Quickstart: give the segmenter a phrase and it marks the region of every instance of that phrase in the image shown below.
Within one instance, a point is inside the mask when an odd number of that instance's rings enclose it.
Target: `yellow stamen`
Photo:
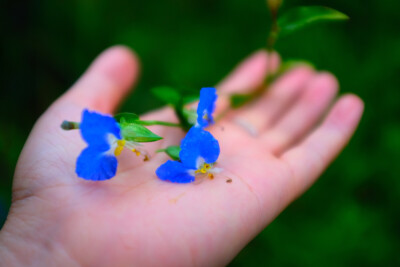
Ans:
[[[124,146],[126,142],[126,140],[125,140],[121,139],[123,140],[118,140],[117,142],[118,146]]]
[[[138,156],[142,155],[141,154],[141,152],[134,148],[133,150],[132,148],[132,152],[133,152]]]
[[[195,171],[195,175],[196,174],[200,173],[205,174],[207,173],[210,168],[211,170],[211,165],[206,163],[202,165],[202,167]]]
[[[117,146],[114,152],[115,156],[119,156],[120,155],[122,151],[126,141],[124,140],[118,140],[117,142]]]
[[[195,171],[196,174],[200,173],[204,173],[202,174],[206,173],[206,170],[203,168],[199,169]]]

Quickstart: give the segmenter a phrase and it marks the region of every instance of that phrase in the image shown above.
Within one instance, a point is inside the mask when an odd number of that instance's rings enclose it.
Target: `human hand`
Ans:
[[[63,132],[58,125],[65,119],[79,121],[83,109],[87,108],[105,113],[112,113],[137,78],[138,64],[134,55],[124,47],[114,47],[103,53],[72,88],[57,100],[36,123],[21,154],[14,177],[13,200],[8,219],[0,234],[0,259],[8,265],[69,266],[190,266],[195,265],[210,266],[227,264],[245,245],[267,225],[292,201],[310,186],[347,143],[356,128],[363,110],[362,100],[353,95],[341,96],[330,109],[337,92],[337,82],[331,74],[317,72],[305,66],[297,67],[279,78],[263,96],[254,103],[229,113],[215,125],[208,129],[220,143],[221,151],[217,166],[224,170],[212,180],[207,179],[189,184],[175,184],[159,180],[155,174],[155,169],[167,160],[166,154],[154,154],[149,162],[143,162],[132,153],[125,152],[120,156],[117,175],[113,179],[100,182],[87,181],[77,177],[74,171],[77,157],[85,145],[77,132]],[[225,109],[229,93],[254,89],[262,83],[266,74],[279,66],[279,55],[262,51],[256,53],[242,63],[218,87],[217,112]],[[147,144],[146,148],[151,152],[169,145],[178,145],[184,134],[180,129],[155,126],[151,130],[164,137],[163,141]],[[175,121],[172,110],[165,108],[148,114],[142,118]]]

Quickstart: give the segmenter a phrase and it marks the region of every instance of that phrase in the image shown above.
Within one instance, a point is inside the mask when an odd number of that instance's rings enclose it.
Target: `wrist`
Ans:
[[[8,221],[13,221],[10,219],[8,219],[3,227],[0,232],[0,261],[6,266],[21,266],[27,263],[24,258],[29,256],[27,255],[23,256],[24,246],[24,242],[19,241],[18,237],[8,230],[12,230],[12,224]]]

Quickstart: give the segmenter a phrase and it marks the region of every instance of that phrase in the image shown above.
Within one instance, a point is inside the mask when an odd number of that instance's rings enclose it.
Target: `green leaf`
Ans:
[[[115,115],[114,118],[117,122],[122,123],[133,123],[138,120],[139,120],[139,116],[137,114],[133,113],[123,112],[125,113],[120,113]]]
[[[181,101],[181,97],[180,93],[176,90],[170,87],[163,86],[161,87],[157,87],[152,89],[151,91],[153,94],[155,96],[160,100],[167,104],[170,104],[174,106],[178,106],[179,105]]]
[[[280,29],[279,35],[282,36],[289,34],[295,31],[313,23],[321,21],[333,21],[346,20],[350,17],[336,10],[327,7],[319,6],[304,6],[302,7],[298,7],[290,10],[281,16],[278,20],[279,31]]]
[[[180,160],[179,154],[181,150],[182,149],[178,146],[169,146],[168,148],[167,146],[166,152],[172,159],[176,160]]]
[[[145,127],[141,125],[134,123],[122,123],[121,126],[121,132],[122,136],[125,140],[137,142],[152,142],[157,141],[162,139],[163,138],[155,134]]]
[[[155,152],[164,152],[168,155],[174,160],[180,160],[179,154],[181,150],[182,149],[178,146],[170,146],[165,149],[160,149]]]
[[[253,96],[252,94],[232,94],[230,98],[231,107],[234,108],[238,108],[244,105],[250,101],[252,100]]]
[[[183,99],[182,103],[183,102],[185,104],[189,104],[199,100],[199,95],[188,95],[190,96],[184,96]]]

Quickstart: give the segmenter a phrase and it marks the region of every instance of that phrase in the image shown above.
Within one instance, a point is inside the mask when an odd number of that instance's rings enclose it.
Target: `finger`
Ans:
[[[262,85],[266,77],[267,73],[274,73],[278,69],[280,62],[280,57],[276,52],[268,53],[264,50],[262,50],[255,53],[241,63],[218,85],[217,85],[219,97],[217,105],[216,115],[230,106],[230,95],[237,93],[245,94],[250,92]]]
[[[247,107],[235,118],[235,122],[240,125],[250,133],[255,136],[259,135],[263,130],[271,125],[280,118],[292,103],[297,99],[304,89],[305,84],[313,77],[315,73],[313,69],[307,66],[299,66],[290,71],[276,81],[276,82],[272,84],[267,93],[251,106]]]
[[[304,92],[300,98],[274,126],[261,136],[262,141],[273,154],[280,154],[291,145],[302,138],[317,122],[322,116],[327,109],[337,92],[338,87],[338,83],[335,77],[328,73],[319,73],[312,78],[307,84]]]
[[[287,164],[291,171],[293,179],[294,196],[297,196],[306,190],[325,169],[346,145],[353,134],[360,120],[363,110],[363,101],[354,95],[347,95],[340,98],[333,107],[320,127],[318,128],[302,142],[297,146],[284,153],[281,158]]]
[[[131,50],[122,46],[116,46],[108,49],[101,54],[97,58],[77,82],[63,95],[58,99],[54,105],[66,106],[71,104],[81,109],[84,107],[106,113],[110,113],[114,111],[123,98],[129,91],[134,81],[137,79],[139,67],[138,60]]]

